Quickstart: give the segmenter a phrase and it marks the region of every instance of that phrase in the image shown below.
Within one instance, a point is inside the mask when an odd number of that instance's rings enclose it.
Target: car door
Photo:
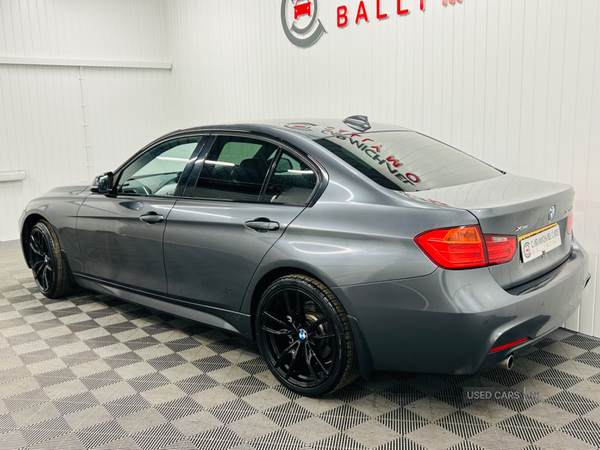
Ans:
[[[94,193],[87,197],[79,210],[77,220],[77,234],[83,261],[85,275],[117,284],[165,294],[167,290],[163,256],[163,237],[166,220],[184,183],[192,169],[193,163],[204,141],[204,136],[186,136],[161,142],[139,155],[115,174],[115,187],[110,195]]]
[[[191,177],[184,197],[177,201],[169,216],[165,232],[164,247],[169,295],[211,306],[238,311],[247,286],[260,261],[289,225],[304,209],[312,197],[321,178],[321,174],[299,154],[272,141],[235,135],[219,135],[210,148],[205,148],[199,159],[198,177]]]

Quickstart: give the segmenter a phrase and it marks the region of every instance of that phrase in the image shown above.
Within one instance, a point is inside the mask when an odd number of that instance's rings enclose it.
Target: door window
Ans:
[[[146,152],[133,162],[122,172],[117,185],[117,194],[132,194],[152,196],[173,196],[182,173],[202,137],[202,136],[175,139],[164,143]]]
[[[287,152],[283,151],[277,163],[277,165],[270,179],[267,187],[261,199],[263,202],[302,206],[307,204],[317,183],[317,176],[313,169],[301,160]]]
[[[258,201],[259,196],[266,176],[278,148],[275,144],[254,139],[231,136],[220,136],[215,141],[204,162],[194,190],[193,196],[208,199],[236,201]]]

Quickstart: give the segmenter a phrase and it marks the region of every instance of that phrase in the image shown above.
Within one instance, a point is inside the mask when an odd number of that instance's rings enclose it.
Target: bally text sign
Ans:
[[[281,19],[284,32],[290,42],[299,47],[308,47],[316,43],[326,31],[324,25],[318,17],[318,0],[282,0],[281,7]],[[341,4],[335,8],[336,27],[341,29],[346,27],[350,24],[360,25],[362,23],[366,23],[373,19],[383,20],[393,15],[404,16],[410,13],[410,4],[415,3],[414,7],[424,12],[426,8],[426,0],[366,0],[361,0],[353,4]],[[445,6],[461,3],[462,0],[439,0]]]

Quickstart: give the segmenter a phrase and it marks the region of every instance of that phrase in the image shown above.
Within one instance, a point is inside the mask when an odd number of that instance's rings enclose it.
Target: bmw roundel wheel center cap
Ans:
[[[301,341],[305,341],[307,339],[308,335],[308,334],[304,329],[300,329],[299,332],[299,338]]]

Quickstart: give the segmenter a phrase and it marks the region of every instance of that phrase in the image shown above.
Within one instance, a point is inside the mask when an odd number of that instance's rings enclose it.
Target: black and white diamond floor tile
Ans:
[[[600,340],[561,328],[519,356],[512,372],[494,369],[475,376],[462,376],[381,372],[370,381],[360,380],[324,399],[303,398],[283,388],[271,375],[253,343],[185,320],[158,313],[103,295],[80,291],[66,299],[52,300],[41,296],[23,262],[18,243],[1,243],[0,248],[0,449],[160,449],[183,450],[339,449],[418,450],[430,449],[477,450],[509,448],[527,450],[600,448]],[[463,387],[493,387],[536,390],[542,397],[521,401],[506,399],[478,401],[464,397]]]

